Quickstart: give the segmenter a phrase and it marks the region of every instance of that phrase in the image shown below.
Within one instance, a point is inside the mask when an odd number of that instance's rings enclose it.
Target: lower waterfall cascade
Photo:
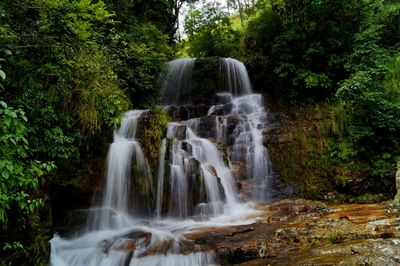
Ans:
[[[120,128],[114,132],[114,138],[108,152],[106,174],[101,200],[89,210],[87,225],[84,234],[75,237],[63,238],[56,234],[51,241],[51,252],[50,263],[57,266],[100,265],[215,265],[219,262],[214,252],[197,245],[185,238],[185,233],[194,231],[204,228],[240,225],[253,223],[257,212],[255,205],[259,202],[270,202],[273,198],[273,173],[268,151],[263,144],[263,131],[268,125],[268,118],[261,95],[252,92],[248,76],[243,64],[239,61],[230,58],[221,60],[221,71],[230,71],[228,75],[223,74],[225,86],[235,86],[230,89],[224,87],[224,91],[216,93],[215,102],[202,117],[191,117],[186,120],[178,120],[168,123],[165,137],[160,148],[158,168],[156,176],[152,176],[152,172],[142,149],[138,132],[141,117],[149,112],[145,110],[128,111],[123,115]],[[178,59],[173,61],[170,76],[176,75],[170,88],[180,83],[179,74],[184,76],[186,87],[190,87],[187,71],[182,70],[186,67],[193,68],[193,60],[182,60],[181,66]],[[139,177],[142,185],[141,195],[135,195],[135,181]],[[204,120],[211,121],[210,125],[204,130]],[[154,200],[147,200],[152,193]],[[172,107],[164,106],[167,112]],[[236,172],[241,168],[241,176]]]

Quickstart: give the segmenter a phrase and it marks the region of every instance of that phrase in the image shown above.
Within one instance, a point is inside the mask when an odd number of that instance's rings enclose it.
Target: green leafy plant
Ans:
[[[17,210],[24,215],[28,215],[43,206],[43,199],[35,197],[35,190],[39,188],[39,183],[41,178],[55,169],[54,162],[43,162],[36,160],[29,160],[29,145],[27,137],[27,119],[23,110],[10,107],[4,102],[0,100],[0,149],[1,153],[0,162],[0,177],[2,180],[0,187],[0,196],[1,200],[0,207],[0,226],[5,229],[9,224],[8,213],[16,203]]]

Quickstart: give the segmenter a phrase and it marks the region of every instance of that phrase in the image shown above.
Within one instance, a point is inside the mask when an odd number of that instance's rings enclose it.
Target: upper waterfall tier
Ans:
[[[229,93],[236,96],[239,95],[249,94],[253,92],[252,91],[250,80],[246,69],[243,63],[235,59],[231,58],[220,58],[220,78],[219,76],[220,83],[220,89]]]
[[[167,63],[167,70],[163,77],[162,83],[164,103],[170,105],[179,104],[181,95],[190,95],[192,90],[192,73],[196,58],[179,58],[171,61]]]
[[[216,92],[227,92],[235,96],[243,95],[252,93],[251,83],[246,69],[243,63],[233,58],[204,58],[200,59],[190,58],[181,58],[168,62],[166,70],[161,79],[163,103],[166,105],[177,105],[191,103],[204,103],[214,99]]]

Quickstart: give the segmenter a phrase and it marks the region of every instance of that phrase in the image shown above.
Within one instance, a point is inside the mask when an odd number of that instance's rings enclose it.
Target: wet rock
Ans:
[[[289,241],[295,243],[299,242],[299,239],[295,230],[285,229],[280,228],[278,229],[277,229],[275,234],[275,238],[288,240]]]
[[[198,231],[185,234],[185,237],[206,249],[214,250],[221,264],[260,265],[359,265],[367,261],[372,265],[396,265],[400,251],[399,231],[396,229],[400,221],[399,212],[386,212],[386,203],[376,204],[357,204],[327,205],[321,202],[310,201],[302,199],[295,200],[284,200],[268,205],[259,205],[259,209],[264,212],[259,217],[258,222],[249,226],[239,226],[219,228],[205,228]],[[340,241],[331,241],[340,236]]]
[[[258,252],[254,250],[250,251],[246,250],[244,250],[240,247],[235,249],[224,248],[218,249],[216,250],[216,254],[218,258],[219,263],[221,263],[221,265],[229,265],[236,264],[258,258]]]
[[[203,138],[207,138],[216,137],[215,127],[216,125],[214,116],[204,116],[200,118],[199,124],[197,132],[197,135]]]
[[[188,154],[192,154],[193,150],[193,148],[191,144],[185,141],[183,142],[182,143],[182,150],[186,151]]]
[[[231,161],[232,168],[231,166],[231,168],[233,173],[237,180],[243,180],[247,178],[247,170],[245,162],[241,161]]]
[[[394,237],[394,234],[391,232],[383,232],[379,234],[379,238],[381,238],[385,239]]]
[[[144,252],[140,254],[141,257],[154,255],[161,254],[166,254],[171,248],[174,243],[175,242],[171,239],[167,238],[165,239],[160,239],[158,240],[150,246],[148,246]]]
[[[133,230],[131,231],[115,237],[111,239],[105,239],[99,243],[99,248],[103,253],[107,254],[110,250],[129,251],[134,251],[139,248],[140,250],[149,246],[152,235],[150,232],[148,232],[137,230]]]
[[[172,128],[168,130],[172,131],[168,133],[172,135],[167,137],[172,137],[177,139],[178,140],[182,140],[186,139],[186,134],[187,126],[183,124],[174,124],[174,125],[170,127]]]
[[[217,106],[213,106],[211,110],[210,108],[209,115],[218,116],[224,116],[226,114],[224,109],[224,105],[215,105]]]
[[[230,103],[232,101],[232,97],[231,94],[227,93],[218,93],[216,96],[218,103],[223,104]]]
[[[191,104],[193,105],[172,106],[167,107],[167,112],[169,116],[170,116],[172,121],[182,121],[197,117],[206,116],[208,112],[209,106],[208,106],[204,104]]]
[[[209,110],[209,115],[216,116],[222,116],[230,114],[231,111],[233,107],[233,104],[231,103],[227,103],[225,104],[221,104],[213,106],[212,109]]]

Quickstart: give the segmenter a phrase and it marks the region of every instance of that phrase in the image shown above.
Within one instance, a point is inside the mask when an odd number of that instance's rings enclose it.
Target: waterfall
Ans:
[[[170,122],[160,148],[157,170],[154,181],[137,133],[140,119],[147,112],[141,110],[129,111],[123,115],[120,128],[114,132],[114,138],[108,152],[105,182],[100,201],[90,209],[86,232],[80,236],[65,239],[55,235],[51,242],[51,264],[72,266],[89,265],[212,265],[217,263],[215,255],[185,239],[184,234],[188,231],[213,226],[241,225],[248,222],[255,211],[246,201],[264,202],[271,200],[272,170],[267,150],[264,146],[262,131],[268,125],[267,116],[261,95],[253,93],[246,69],[240,61],[224,57],[220,62],[220,92],[216,94],[217,105],[206,106],[207,115],[186,120]],[[192,75],[195,59],[178,59],[168,63],[168,70],[164,77],[163,97],[166,104],[180,104],[191,91]],[[243,178],[251,183],[251,194],[247,197],[242,196],[243,191],[238,185]],[[246,177],[239,176],[232,167],[243,164],[246,169]]]
[[[136,138],[137,121],[139,116],[145,111],[139,110],[135,110],[124,113],[120,129],[114,133],[114,140],[109,149],[107,162],[106,179],[101,204],[90,218],[90,221],[88,230],[111,228],[118,229],[130,223],[129,215],[133,213],[128,208],[129,200],[132,195],[130,190],[131,184],[130,180],[131,178],[132,167],[136,168],[144,178],[146,183],[146,190],[150,187],[152,182],[150,170],[140,145]]]
[[[220,58],[220,90],[228,92],[233,95],[249,94],[252,92],[250,80],[248,76],[247,71],[243,63],[235,59],[231,58]]]
[[[216,138],[221,141],[226,142],[226,138],[227,116],[234,116],[238,118],[237,124],[233,132],[234,138],[234,145],[227,150],[231,161],[243,161],[246,163],[247,177],[252,179],[252,199],[258,202],[271,202],[273,195],[273,175],[271,163],[268,153],[268,150],[264,147],[262,131],[268,124],[266,113],[261,94],[253,94],[247,71],[243,63],[235,59],[229,58],[221,58],[220,63],[220,77],[221,89],[226,92],[216,94],[222,104],[214,105],[209,110],[207,115],[215,115]],[[222,110],[223,115],[215,114]]]
[[[197,159],[201,164],[202,169],[206,169],[205,171],[212,175],[213,175],[215,181],[217,176],[219,177],[225,194],[228,207],[232,208],[236,205],[237,201],[237,192],[234,185],[234,178],[230,169],[226,166],[222,160],[220,153],[212,142],[206,139],[200,138],[193,133],[189,127],[187,133],[188,137],[187,141],[192,145],[192,153],[193,157]],[[215,182],[209,182],[207,187],[209,202],[214,203],[213,200],[220,201],[221,198],[218,191],[214,186]]]
[[[132,211],[130,202],[136,200],[135,204],[147,205],[146,199],[134,197],[131,181],[136,178],[144,178],[146,191],[152,185],[150,173],[147,162],[136,135],[138,120],[145,111],[129,111],[123,115],[120,129],[114,132],[114,140],[109,149],[107,164],[106,179],[100,206],[96,206],[91,209],[86,233],[75,238],[63,239],[56,235],[51,241],[51,252],[50,263],[55,266],[108,265],[112,266],[129,265],[207,265],[214,264],[215,256],[209,252],[203,252],[196,246],[186,241],[185,248],[191,248],[181,255],[181,245],[185,240],[182,236],[183,232],[193,227],[205,227],[205,224],[189,221],[179,226],[176,222],[160,221],[162,204],[164,179],[164,161],[167,151],[167,139],[164,139],[160,152],[160,157],[159,161],[155,221],[151,218],[144,221],[139,220],[139,214]],[[178,206],[171,206],[170,210],[171,218],[184,218],[188,216],[189,212],[187,201],[188,196],[186,174],[189,168],[189,158],[185,158],[178,152],[174,152],[174,148],[181,149],[182,142],[176,139],[171,151],[173,158],[170,167],[170,174],[171,190],[170,197]],[[173,123],[168,132],[168,137],[177,137]],[[139,175],[131,176],[132,170],[139,171]],[[217,200],[221,199],[210,195],[210,199]],[[214,226],[222,226],[218,223]]]
[[[263,140],[262,131],[267,123],[267,116],[264,109],[262,106],[262,97],[258,94],[251,94],[242,96],[233,99],[232,104],[233,106],[230,114],[240,116],[239,122],[234,131],[236,137],[234,141],[233,150],[233,157],[236,156],[236,159],[245,159],[248,177],[253,178],[253,200],[261,202],[267,202],[271,201],[271,188],[273,180],[272,169],[267,149],[263,146]]]
[[[196,58],[181,58],[168,62],[166,72],[162,78],[163,82],[162,86],[163,88],[162,93],[164,104],[169,105],[175,105],[179,104],[181,100],[181,96],[186,96],[190,94],[192,89],[192,72],[195,62]]]
[[[236,125],[231,135],[234,144],[226,148],[231,162],[245,162],[247,174],[247,178],[252,179],[252,200],[259,202],[271,202],[273,195],[272,187],[273,183],[273,176],[271,164],[268,153],[268,150],[264,147],[262,131],[267,125],[267,115],[262,103],[262,96],[259,94],[248,94],[236,97],[226,93],[218,95],[225,99],[223,104],[215,105],[210,108],[208,114],[210,116],[215,116],[215,126],[216,132],[215,134],[217,139],[226,143],[227,118],[236,118]],[[225,114],[221,115],[219,114],[222,109]]]
[[[167,139],[166,141],[165,137],[162,142],[162,146],[160,152],[159,164],[158,171],[157,195],[156,202],[156,215],[157,219],[160,219],[161,217],[162,200],[164,185],[165,162],[166,144]]]

